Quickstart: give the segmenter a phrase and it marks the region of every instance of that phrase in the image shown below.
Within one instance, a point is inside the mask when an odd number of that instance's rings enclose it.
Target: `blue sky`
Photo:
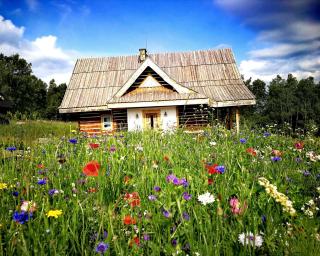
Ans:
[[[269,82],[277,74],[285,75],[292,73],[300,78],[311,75],[320,80],[320,20],[318,16],[320,4],[313,0],[270,1],[248,0],[105,0],[100,1],[50,0],[46,1],[34,0],[0,0],[0,51],[8,55],[18,53],[32,63],[35,74],[47,82],[53,77],[59,82],[68,82],[76,59],[81,57],[96,56],[129,55],[137,53],[139,48],[147,46],[149,52],[183,51],[229,47],[233,49],[240,71],[246,77],[261,78]]]

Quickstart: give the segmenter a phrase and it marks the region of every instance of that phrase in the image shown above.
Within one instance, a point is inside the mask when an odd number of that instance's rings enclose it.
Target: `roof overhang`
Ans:
[[[71,108],[59,108],[59,112],[60,114],[75,113],[85,112],[100,111],[110,110],[107,105],[106,106],[88,107]]]
[[[218,102],[210,101],[209,105],[212,107],[217,107],[215,108],[224,107],[241,106],[251,105],[255,105],[256,104],[256,100],[255,99],[252,99],[248,100],[242,100],[228,101]]]

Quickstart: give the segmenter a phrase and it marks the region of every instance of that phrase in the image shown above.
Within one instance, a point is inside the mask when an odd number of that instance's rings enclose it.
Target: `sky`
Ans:
[[[138,48],[146,48],[150,53],[228,48],[232,48],[240,71],[244,78],[261,79],[269,83],[278,74],[285,78],[291,73],[300,79],[312,76],[318,81],[320,80],[320,0],[153,0],[63,0],[0,0],[0,52],[8,56],[17,53],[31,63],[34,74],[46,82],[55,79],[57,83],[68,83],[77,58],[128,55],[138,54]]]

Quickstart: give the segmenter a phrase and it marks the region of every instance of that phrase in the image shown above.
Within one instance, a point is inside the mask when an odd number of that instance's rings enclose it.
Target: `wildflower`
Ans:
[[[144,233],[143,238],[145,241],[149,241],[150,239],[150,235],[149,234],[145,234]]]
[[[130,182],[131,178],[132,177],[126,176],[124,178],[124,183],[127,184]]]
[[[89,187],[87,191],[89,192],[87,193],[96,193],[98,191],[97,188],[91,187]]]
[[[126,215],[123,220],[123,223],[126,225],[136,224],[136,220],[129,215]]]
[[[143,147],[141,145],[137,145],[135,148],[137,152],[138,151],[142,152],[143,151]]]
[[[109,150],[111,153],[115,152],[116,150],[116,146],[112,145]]]
[[[264,132],[263,135],[264,137],[268,137],[271,136],[271,133],[267,132]]]
[[[190,219],[190,217],[188,213],[187,212],[183,212],[183,214],[182,215],[184,220],[189,221]]]
[[[62,216],[63,211],[62,213],[62,210],[49,210],[47,214],[46,213],[47,217],[51,217],[58,218],[61,214]]]
[[[7,189],[8,185],[5,183],[0,183],[0,190],[2,190]]]
[[[130,241],[129,246],[132,247],[135,243],[138,247],[140,245],[140,241],[139,237],[136,236]]]
[[[208,185],[212,185],[214,181],[212,178],[208,178]]]
[[[163,159],[165,160],[163,161],[169,162],[170,160],[168,156],[166,154]]]
[[[218,165],[216,164],[207,163],[205,166],[205,167],[207,170],[209,174],[215,174],[219,172],[217,171],[216,168]]]
[[[18,191],[14,191],[13,193],[12,191],[12,195],[15,197],[18,197],[19,193]]]
[[[164,209],[162,211],[163,215],[167,218],[171,217],[171,213],[168,211]]]
[[[39,169],[44,169],[45,167],[45,165],[43,164],[38,164],[37,167]]]
[[[69,142],[72,144],[77,144],[77,139],[73,138],[68,140],[70,141]]]
[[[225,171],[225,166],[217,166],[215,169],[219,172],[217,173],[223,174]]]
[[[150,201],[154,201],[158,198],[154,195],[149,195],[148,198]]]
[[[97,143],[89,143],[89,147],[92,149],[96,149],[99,148],[100,145]]]
[[[21,205],[20,210],[24,212],[28,212],[33,213],[35,211],[36,211],[37,206],[35,202],[31,201],[25,201],[27,200],[23,201]]]
[[[248,245],[256,247],[261,247],[263,243],[263,239],[262,236],[258,235],[255,235],[251,232],[247,233],[244,233],[240,234],[238,238],[240,243],[243,245]]]
[[[310,151],[306,153],[306,158],[307,156],[310,160],[311,161],[313,162],[320,161],[320,155],[316,155],[316,153],[312,151]]]
[[[277,162],[282,160],[282,158],[278,156],[273,156],[275,157],[271,157],[271,159],[273,162]]]
[[[16,150],[16,147],[12,146],[8,147],[7,146],[6,150],[12,152]]]
[[[155,186],[154,189],[154,191],[159,192],[161,191],[161,188],[159,186]]]
[[[176,240],[175,238],[171,240],[171,242],[172,246],[176,247],[177,245],[177,238]]]
[[[39,180],[38,180],[37,184],[40,185],[45,185],[47,183],[46,179],[41,179]]]
[[[20,213],[16,211],[13,214],[13,220],[18,223],[20,224],[24,224],[25,223],[32,217],[32,213],[29,213],[25,211],[23,211]]]
[[[267,218],[265,217],[267,216],[263,215],[261,216],[261,220],[263,224],[266,223]]]
[[[214,202],[215,200],[214,196],[212,195],[208,192],[207,192],[203,194],[198,196],[198,201],[199,201],[204,205],[209,204]]]
[[[303,173],[304,176],[306,177],[311,175],[311,173],[307,170],[306,169]]]
[[[244,138],[241,138],[240,141],[240,143],[244,144],[248,141]]]
[[[109,247],[109,244],[108,243],[100,242],[97,246],[95,250],[97,253],[104,254]]]
[[[131,207],[141,206],[140,205],[140,198],[138,192],[135,192],[131,193],[126,193],[124,197],[124,199],[126,202],[127,200]]]
[[[294,145],[294,147],[298,150],[302,150],[304,147],[304,142],[302,141],[298,142],[297,141]]]
[[[59,190],[55,189],[50,189],[48,193],[50,196],[55,196],[53,195],[59,194]]]
[[[257,154],[254,148],[250,147],[251,148],[247,148],[246,152],[251,155],[254,156],[258,155]]]
[[[187,201],[191,200],[192,197],[189,193],[185,192],[183,194],[183,198]]]
[[[234,215],[241,214],[243,213],[247,206],[244,202],[244,204],[242,208],[240,207],[240,203],[239,199],[235,196],[234,196],[230,199],[229,203],[231,208],[231,211]]]
[[[98,172],[100,168],[100,164],[96,161],[95,160],[88,162],[83,169],[83,173],[87,176],[98,176]]]
[[[211,141],[210,143],[209,141],[210,146],[215,146],[217,143],[215,141]]]

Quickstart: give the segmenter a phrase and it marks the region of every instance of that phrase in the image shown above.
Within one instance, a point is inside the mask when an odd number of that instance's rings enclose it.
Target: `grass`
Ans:
[[[46,143],[41,143],[36,139],[38,132],[25,130],[21,133],[12,132],[16,128],[8,129],[5,138],[1,137],[3,147],[23,140],[24,151],[18,156],[3,159],[1,164],[0,193],[0,254],[5,255],[95,255],[98,243],[103,242],[109,245],[105,255],[284,255],[316,255],[320,249],[319,210],[319,173],[320,161],[305,154],[312,151],[319,155],[320,142],[318,138],[305,137],[302,150],[294,148],[298,139],[273,134],[264,138],[262,131],[248,131],[238,136],[218,126],[201,134],[187,134],[180,130],[172,134],[163,134],[159,132],[127,133],[89,138],[80,134],[72,133],[70,127],[59,124],[60,132],[50,127],[47,133],[40,128],[43,137],[51,137]],[[259,177],[265,177],[292,201],[296,214],[292,217],[259,183]],[[33,201],[37,206],[31,217],[23,225],[13,219],[14,212],[22,213],[21,208],[23,201]],[[239,240],[239,234],[249,232],[262,237],[262,246],[243,245]],[[84,176],[83,167],[93,159],[100,164],[98,177]],[[199,202],[198,197],[208,191],[216,200],[206,205]],[[56,218],[47,216],[48,210],[62,210],[62,214]],[[130,216],[135,224],[124,224],[124,216]],[[273,162],[270,158],[281,154],[281,160]],[[220,166],[221,173],[215,173],[214,163]],[[184,191],[191,195],[191,200],[184,200]],[[231,197],[240,205],[230,206]],[[24,140],[27,134],[34,134],[33,139]],[[168,174],[178,177],[168,182]],[[315,202],[315,206],[306,206],[311,199]],[[55,195],[48,195],[51,189],[56,189]],[[91,148],[90,143],[99,144],[97,148]],[[46,184],[40,185],[38,180],[45,180]],[[162,191],[155,191],[154,186],[159,186]],[[154,195],[157,200],[150,200],[149,195]],[[70,142],[71,137],[77,140],[75,144]],[[8,141],[9,134],[15,139]],[[32,141],[28,149],[27,141]],[[213,184],[207,183],[210,178]],[[21,139],[18,134],[24,134]],[[10,155],[16,152],[6,152]]]

